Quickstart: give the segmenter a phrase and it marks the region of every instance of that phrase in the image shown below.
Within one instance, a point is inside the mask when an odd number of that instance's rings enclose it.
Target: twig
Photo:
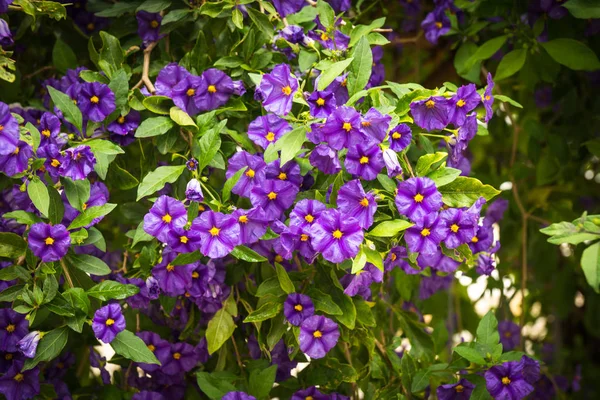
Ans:
[[[27,80],[31,78],[36,75],[45,71],[54,69],[54,66],[45,66],[23,77],[24,80]]]
[[[63,259],[61,259],[60,262],[63,272],[68,283],[71,288],[75,287],[71,278],[65,263]]]
[[[240,368],[240,369],[243,373],[244,369],[243,362],[242,362],[240,354],[234,337],[231,338],[232,345],[233,343],[234,350],[236,357],[237,363]]]
[[[377,29],[373,29],[372,32],[376,32],[385,33],[393,32],[393,29],[389,28],[375,28]]]
[[[403,157],[408,168],[410,173],[411,177],[415,177],[415,175],[413,171],[412,167],[408,158],[405,152],[403,155]]]
[[[135,46],[132,46],[125,51],[125,54],[128,55],[132,53],[133,52],[140,50],[140,48],[141,47],[133,45]]]
[[[140,80],[133,88],[140,88],[143,83],[152,95],[156,92],[153,84],[149,78],[149,74],[150,58],[151,53],[154,48],[159,42],[151,42],[144,50],[144,58],[143,63],[142,76]]]

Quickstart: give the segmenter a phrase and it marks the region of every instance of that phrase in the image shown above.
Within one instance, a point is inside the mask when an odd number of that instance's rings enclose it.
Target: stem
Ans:
[[[411,177],[415,177],[415,175],[413,171],[412,167],[408,158],[406,154],[407,153],[403,153],[403,157],[406,163],[409,170]]]
[[[23,77],[23,80],[27,80],[38,74],[48,70],[53,70],[54,68],[54,66],[45,66]]]
[[[68,283],[71,288],[75,287],[74,286],[72,279],[73,278],[71,278],[66,265],[63,259],[61,259],[60,262],[63,272]]]
[[[154,48],[159,42],[151,42],[144,50],[144,56],[142,74],[141,80],[133,88],[140,88],[143,83],[152,95],[156,92],[153,84],[149,78],[149,74],[150,58],[151,53]]]

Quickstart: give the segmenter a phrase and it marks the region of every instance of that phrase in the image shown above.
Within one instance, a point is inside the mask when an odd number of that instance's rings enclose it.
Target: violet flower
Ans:
[[[299,341],[301,351],[307,355],[314,359],[322,358],[337,344],[340,334],[338,326],[334,321],[326,317],[318,315],[313,315],[303,321],[300,327]]]
[[[117,334],[124,330],[126,326],[126,322],[124,317],[122,314],[121,306],[117,303],[111,303],[97,310],[92,321],[92,328],[96,337],[97,338],[105,343],[109,343],[113,341]]]

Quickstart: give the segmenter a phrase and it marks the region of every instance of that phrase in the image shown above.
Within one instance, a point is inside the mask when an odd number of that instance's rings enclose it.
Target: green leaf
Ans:
[[[525,63],[527,55],[527,49],[517,49],[510,52],[503,57],[499,64],[494,77],[494,81],[499,81],[506,78],[511,76],[517,72],[522,68]]]
[[[433,154],[427,154],[422,156],[418,159],[417,164],[415,171],[416,175],[420,176],[424,176],[428,174],[432,168],[433,165],[445,159],[448,155],[448,153],[442,152],[437,152]]]
[[[278,149],[281,149],[280,165],[283,166],[289,161],[293,159],[297,155],[306,139],[306,126],[300,126],[287,133],[278,140],[276,145]]]
[[[368,246],[363,244],[361,248],[364,253],[365,253],[367,257],[367,261],[373,264],[382,271],[384,270],[383,261],[381,254],[376,250],[372,249]]]
[[[275,262],[277,276],[281,287],[285,293],[289,294],[294,293],[295,289],[294,285],[288,275],[286,271],[281,264]]]
[[[76,56],[72,49],[63,41],[59,37],[55,43],[52,53],[52,57],[54,65],[58,71],[64,74],[67,69],[75,69],[78,65]]]
[[[493,312],[490,310],[482,319],[479,324],[477,328],[477,343],[484,345],[491,346],[497,345],[500,341],[500,337],[498,331],[498,322]]]
[[[115,95],[115,104],[117,108],[121,108],[127,104],[128,100],[129,85],[128,76],[124,69],[119,69],[112,77],[108,85],[111,90]]]
[[[201,172],[210,162],[215,156],[219,150],[221,146],[221,141],[220,132],[222,125],[222,124],[212,129],[207,132],[200,138],[199,143],[199,147],[200,155],[198,158],[198,168]]]
[[[61,92],[55,89],[51,86],[48,86],[47,89],[51,97],[53,102],[58,109],[62,112],[66,120],[71,123],[81,132],[82,130],[82,114],[78,107],[76,106],[68,95]]]
[[[170,117],[177,125],[182,126],[197,128],[197,127],[193,119],[184,111],[178,107],[172,107],[170,110]]]
[[[570,0],[563,4],[562,6],[568,9],[573,16],[577,18],[584,19],[596,19],[600,18],[600,4],[595,0]]]
[[[381,223],[374,228],[368,233],[370,236],[385,237],[395,237],[398,233],[407,229],[414,225],[408,221],[402,220],[393,220],[391,221],[385,221]]]
[[[152,351],[147,346],[143,340],[130,331],[124,330],[117,335],[110,344],[116,353],[126,358],[136,362],[159,365],[161,364]]]
[[[108,140],[98,139],[94,139],[86,142],[85,144],[93,151],[95,155],[103,154],[104,155],[113,155],[124,154],[124,150],[122,148]]]
[[[25,371],[32,369],[39,363],[43,361],[49,361],[57,357],[66,345],[68,340],[68,328],[62,327],[53,330],[45,334],[41,339],[38,344],[35,357],[32,359],[27,359],[24,364],[22,370]]]
[[[319,19],[322,25],[327,29],[332,28],[335,21],[335,13],[333,9],[326,1],[322,0],[318,0],[317,5],[317,12],[319,16]],[[321,90],[323,89],[318,89]]]
[[[482,44],[475,52],[466,62],[464,68],[461,72],[462,73],[469,71],[478,61],[485,60],[491,58],[504,44],[509,37],[506,35],[502,35],[489,40]]]
[[[473,348],[463,344],[458,346],[454,348],[454,352],[460,355],[460,356],[473,363],[481,365],[486,365],[486,361],[484,357],[480,352]]]
[[[152,137],[164,134],[171,129],[174,125],[173,121],[168,117],[154,117],[146,119],[140,124],[135,133],[135,137],[139,138]]]
[[[253,396],[258,399],[267,398],[272,388],[274,383],[278,365],[272,365],[265,369],[255,369],[250,373],[249,382],[249,394]]]
[[[363,270],[365,266],[367,261],[367,257],[363,250],[361,248],[358,254],[354,257],[352,265],[351,273],[354,274],[358,272]]]
[[[136,229],[131,247],[136,247],[134,246],[140,242],[149,241],[151,241],[154,237],[146,233],[143,229],[144,222],[142,220],[138,225]]]
[[[353,298],[353,300],[357,313],[357,321],[363,325],[369,327],[373,327],[377,326],[377,322],[369,304],[364,300],[358,296]]]
[[[99,54],[99,65],[109,78],[112,78],[113,74],[121,68],[124,60],[124,53],[121,47],[119,40],[115,37],[101,30],[100,34],[103,44]]]
[[[112,203],[107,203],[100,206],[89,207],[74,219],[67,229],[71,230],[83,227],[90,224],[95,219],[106,215],[110,213],[117,205]]]
[[[43,215],[47,217],[49,213],[50,197],[46,185],[35,175],[27,187],[27,192],[30,198],[34,205]]]
[[[330,295],[323,292],[315,288],[310,287],[306,293],[310,297],[313,302],[316,311],[321,311],[327,314],[332,315],[342,315],[343,313],[341,308],[335,303]]]
[[[31,225],[38,222],[41,222],[41,219],[36,215],[32,213],[23,211],[21,210],[17,210],[3,214],[2,218],[7,219],[14,219],[17,223],[27,225]]]
[[[411,391],[413,393],[417,393],[422,391],[429,386],[430,380],[430,376],[431,374],[429,370],[418,370],[415,374],[412,380]]]
[[[329,66],[323,70],[319,78],[317,89],[320,91],[325,90],[337,77],[341,75],[346,68],[354,61],[352,57],[345,60],[334,63]]]
[[[335,316],[337,320],[349,329],[354,329],[356,320],[356,309],[354,304],[351,298],[345,294],[340,290],[335,289],[331,291],[332,298],[339,307],[343,313]]]
[[[252,21],[257,27],[260,31],[264,33],[270,41],[274,35],[274,31],[273,26],[266,15],[257,10],[253,8],[248,7],[247,10],[249,16]]]
[[[22,279],[26,281],[31,280],[31,273],[27,270],[21,266],[17,265],[6,267],[0,270],[0,281],[10,281],[16,279]]]
[[[161,189],[168,183],[174,183],[185,170],[185,165],[181,165],[179,166],[162,166],[151,172],[146,175],[138,188],[137,197],[136,201],[138,201],[142,198],[152,194]]]
[[[143,99],[143,104],[147,109],[156,114],[170,115],[170,110],[173,106],[173,101],[169,97],[163,96],[150,96]]]
[[[501,95],[496,95],[494,96],[495,100],[500,100],[498,101],[506,102],[518,108],[523,108],[523,106],[519,103],[512,99],[507,96]]]
[[[137,286],[129,284],[123,284],[113,281],[106,280],[90,288],[87,292],[88,296],[94,297],[103,301],[107,301],[112,299],[116,299],[121,300],[127,298],[136,294],[139,292],[139,288]]]
[[[196,375],[198,385],[204,394],[205,394],[212,400],[219,400],[226,394],[230,392],[237,391],[237,388],[230,382],[233,381],[232,376],[224,376],[225,372],[215,372],[211,373],[205,372],[198,372]]]
[[[584,250],[582,254],[581,263],[582,268],[587,281],[597,293],[600,293],[600,242],[597,242]]]
[[[110,182],[118,188],[122,190],[128,190],[136,187],[140,184],[137,178],[136,178],[127,171],[115,163],[112,163],[109,171],[110,173],[109,178]]]
[[[105,262],[98,258],[85,254],[73,254],[67,256],[72,264],[77,268],[91,275],[102,276],[107,275],[111,273],[111,269]]]
[[[228,179],[226,181],[223,187],[222,194],[222,202],[225,203],[229,200],[231,193],[232,188],[237,184],[242,175],[246,171],[247,167],[244,167],[239,170],[232,176]]]
[[[234,248],[230,254],[234,257],[238,259],[250,262],[260,262],[267,261],[267,259],[253,250],[243,245],[239,245]]]
[[[90,194],[90,183],[87,179],[81,180],[72,180],[69,178],[61,178],[67,198],[72,207],[78,210],[82,211],[83,204],[87,202],[89,198]]]
[[[150,13],[157,13],[162,11],[166,9],[171,5],[171,1],[167,0],[146,0],[138,7],[136,11],[146,11]]]
[[[263,304],[257,309],[253,311],[244,319],[244,323],[256,322],[260,322],[274,317],[283,309],[283,304],[279,302],[270,301]]]
[[[64,205],[61,196],[56,189],[52,186],[48,186],[47,188],[50,200],[48,212],[48,216],[50,223],[54,224],[58,224],[62,221],[64,214]]]
[[[373,57],[369,42],[366,36],[362,36],[359,41],[353,52],[353,60],[350,66],[350,71],[347,88],[350,96],[352,96],[365,88],[369,81],[373,66]]]
[[[583,43],[574,39],[560,38],[540,43],[540,44],[556,62],[574,70],[594,71],[600,69],[600,63],[595,53],[587,46]]]
[[[235,26],[239,29],[243,29],[243,15],[240,10],[236,8],[236,9],[233,10],[232,15],[232,20]]]
[[[130,13],[134,13],[137,7],[139,6],[140,2],[117,2],[108,7],[104,8],[99,12],[95,13],[96,16],[103,17],[119,17],[125,14]]]
[[[175,259],[170,263],[173,265],[184,265],[193,263],[199,260],[203,257],[201,253],[198,251],[193,251],[195,252],[187,253],[182,253],[177,255]]]
[[[205,334],[207,342],[209,354],[212,354],[221,348],[221,347],[232,335],[236,327],[232,317],[224,308],[223,308],[216,312],[212,319],[210,320]]]
[[[0,302],[12,302],[22,293],[25,286],[26,285],[13,285],[0,292]],[[0,245],[0,250],[1,248],[1,243]]]
[[[474,178],[459,176],[454,181],[439,188],[444,203],[450,207],[470,207],[477,200],[482,197],[489,201],[501,192],[489,185],[485,185],[480,181]]]
[[[445,168],[440,168],[427,174],[427,178],[428,177],[433,180],[437,187],[440,187],[448,184],[454,181],[461,174],[461,170],[449,167],[443,167]]]

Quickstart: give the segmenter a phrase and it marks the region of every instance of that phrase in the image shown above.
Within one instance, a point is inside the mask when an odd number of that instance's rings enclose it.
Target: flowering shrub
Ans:
[[[493,21],[477,22],[479,2],[437,1],[425,13],[418,1],[401,1],[403,30],[415,30],[433,45],[458,35],[464,40],[454,59],[458,74],[467,81],[427,87],[414,83],[386,81],[382,49],[400,41],[381,19],[363,21],[374,9],[347,1],[265,1],[173,2],[163,0],[66,3],[0,0],[0,7],[14,33],[0,26],[3,50],[0,78],[13,83],[5,102],[0,103],[0,291],[0,391],[7,399],[90,397],[148,399],[380,398],[501,399],[545,398],[565,389],[524,336],[526,285],[521,286],[521,321],[517,325],[504,309],[500,323],[493,310],[477,316],[466,286],[476,279],[502,291],[508,267],[501,269],[499,228],[509,203],[490,182],[503,182],[472,167],[471,145],[493,134],[496,119],[518,129],[510,107],[523,107],[502,92],[484,65],[509,39],[508,33],[477,45],[468,40]],[[545,27],[534,21],[519,28],[537,33],[531,40],[559,63],[573,69],[594,70],[600,66],[595,54],[580,41],[574,59],[555,43],[535,40]],[[596,216],[543,228],[556,244],[596,240],[600,231]],[[20,66],[30,55],[12,42],[26,35],[32,43],[37,40],[29,27],[47,39],[53,31],[52,66]],[[516,75],[529,57],[525,45],[506,54],[496,69],[497,81]],[[584,252],[586,278],[598,290],[598,241]],[[512,190],[523,217],[523,283],[527,277],[527,221],[534,211],[524,209],[511,171]],[[539,11],[553,18],[567,13],[562,6]]]

